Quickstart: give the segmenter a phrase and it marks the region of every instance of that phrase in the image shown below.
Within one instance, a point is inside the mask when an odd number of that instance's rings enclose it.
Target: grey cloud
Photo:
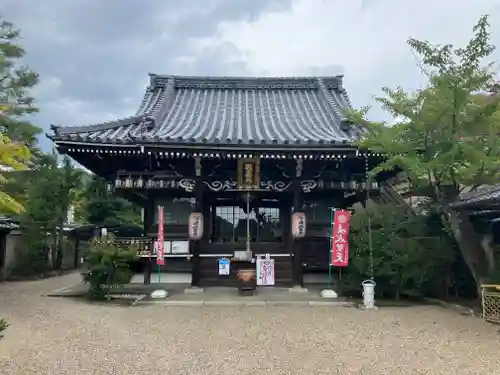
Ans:
[[[154,1],[134,0],[52,0],[48,2],[25,0],[3,0],[4,8],[2,15],[5,19],[14,22],[22,31],[22,43],[27,52],[26,60],[33,69],[40,73],[42,82],[37,99],[42,112],[33,120],[46,129],[50,123],[80,123],[86,118],[95,121],[110,120],[102,117],[119,114],[123,116],[131,114],[139,102],[150,71],[160,73],[208,75],[229,74],[246,74],[244,63],[226,63],[227,58],[232,52],[229,45],[221,48],[196,51],[191,48],[193,39],[213,35],[222,21],[253,20],[265,11],[276,10],[289,6],[289,0],[161,0]],[[47,140],[41,138],[41,144],[45,149],[50,145]],[[63,103],[78,103],[68,109]],[[184,62],[180,57],[189,57],[190,63]]]

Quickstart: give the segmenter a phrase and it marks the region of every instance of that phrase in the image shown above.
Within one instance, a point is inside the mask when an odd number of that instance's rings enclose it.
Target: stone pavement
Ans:
[[[298,292],[286,288],[264,287],[258,287],[254,296],[239,296],[236,288],[216,287],[205,288],[194,294],[187,284],[129,284],[112,290],[113,295],[127,295],[136,300],[134,305],[164,305],[187,306],[217,306],[221,305],[236,306],[248,306],[287,305],[355,307],[358,302],[352,300],[340,298],[333,300],[327,300],[320,298],[320,288],[314,288],[306,291]],[[78,284],[57,289],[46,294],[50,297],[74,297],[83,296],[89,287],[84,284]],[[155,300],[150,297],[152,291],[163,288],[168,291],[169,295],[166,299]]]
[[[466,316],[434,306],[385,307],[370,313],[358,309],[297,306],[242,307],[238,306],[180,307],[149,306],[142,308],[132,308],[106,304],[96,304],[73,298],[46,298],[47,292],[79,282],[79,275],[67,275],[61,277],[31,282],[0,283],[0,317],[5,318],[10,325],[0,343],[0,375],[7,375],[194,375],[254,374],[265,375],[353,374],[364,375],[445,375],[498,374],[500,359],[497,352],[500,342],[498,328],[474,317]]]

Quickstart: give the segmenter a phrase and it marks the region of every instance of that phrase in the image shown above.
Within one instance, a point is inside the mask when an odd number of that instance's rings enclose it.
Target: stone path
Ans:
[[[395,308],[383,308],[376,312],[368,312],[347,308],[315,307],[190,307],[156,306],[124,307],[105,305],[94,305],[74,299],[44,297],[40,294],[79,282],[79,275],[67,275],[62,277],[34,282],[0,284],[0,317],[6,318],[11,325],[0,343],[0,375],[86,374],[149,374],[209,375],[216,374],[330,374],[481,374],[496,374],[500,366],[500,358],[497,354],[500,343],[499,327],[486,324],[477,318],[464,316],[434,306]]]

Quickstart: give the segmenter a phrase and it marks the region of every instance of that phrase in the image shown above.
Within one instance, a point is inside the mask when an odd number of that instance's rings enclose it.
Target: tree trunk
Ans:
[[[63,244],[63,237],[62,224],[58,232],[57,247],[56,256],[55,269],[53,270],[58,270],[59,272],[62,268],[63,254],[62,248]]]
[[[57,232],[54,230],[52,233],[51,253],[51,259],[52,269],[53,271],[56,269],[57,255],[57,250],[58,246],[57,241]]]
[[[465,212],[452,209],[447,204],[444,208],[459,248],[464,259],[475,281],[477,290],[479,296],[481,291],[481,285],[488,273],[490,266],[488,263],[488,259],[481,243],[481,241],[470,220],[469,215]]]

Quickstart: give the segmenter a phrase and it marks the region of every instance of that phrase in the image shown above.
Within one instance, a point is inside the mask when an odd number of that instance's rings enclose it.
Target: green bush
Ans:
[[[8,325],[4,319],[0,319],[0,339],[4,337],[3,336],[2,332],[4,332],[8,326]]]
[[[120,287],[129,282],[132,274],[130,268],[130,264],[137,260],[137,249],[133,247],[123,248],[118,245],[112,235],[93,239],[84,261],[86,270],[83,274],[83,282],[89,283],[89,298],[96,300],[105,300],[111,289]]]
[[[351,272],[363,277],[368,278],[371,272],[370,255],[370,239],[368,231],[369,225],[371,229],[371,250],[373,257],[373,272],[379,286],[385,289],[399,299],[401,291],[418,290],[427,278],[444,263],[450,262],[453,258],[453,253],[444,236],[430,235],[427,225],[428,217],[420,215],[414,215],[401,208],[390,205],[376,205],[355,213],[352,218],[350,239],[352,248]]]

